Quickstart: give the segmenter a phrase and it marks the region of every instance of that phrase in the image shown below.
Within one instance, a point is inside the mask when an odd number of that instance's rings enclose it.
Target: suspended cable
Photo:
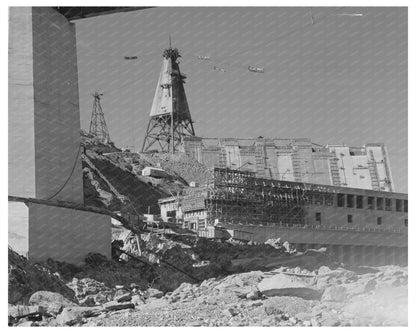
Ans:
[[[63,184],[58,190],[57,192],[48,198],[47,199],[43,199],[41,200],[46,200],[48,201],[52,199],[58,195],[65,187],[68,183],[72,176],[76,167],[81,149],[82,143],[80,142],[76,156],[70,173],[66,180]]]

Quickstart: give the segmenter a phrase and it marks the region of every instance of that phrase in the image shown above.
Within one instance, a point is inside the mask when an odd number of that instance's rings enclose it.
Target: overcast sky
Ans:
[[[407,8],[399,8],[282,7],[256,8],[175,8],[163,7],[110,15],[76,21],[81,117],[81,127],[88,130],[93,100],[92,93],[96,90],[104,93],[102,105],[111,137],[118,147],[134,146],[137,151],[141,149],[152,101],[161,67],[163,50],[168,46],[168,38],[171,33],[173,45],[181,51],[180,68],[187,77],[185,88],[196,134],[208,137],[275,137],[284,138],[307,137],[320,144],[346,144],[352,146],[361,146],[366,143],[384,142],[388,149],[396,191],[407,193]],[[265,74],[248,72],[247,66],[264,67]],[[125,61],[124,56],[139,56],[137,61]],[[211,61],[198,60],[197,56],[209,56]],[[226,71],[214,70],[214,66]]]

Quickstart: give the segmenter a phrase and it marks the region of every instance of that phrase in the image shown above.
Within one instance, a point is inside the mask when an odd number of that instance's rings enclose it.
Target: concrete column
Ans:
[[[408,248],[406,248],[408,247],[404,248],[404,266],[408,266]]]
[[[60,200],[83,204],[83,183],[80,153],[80,122],[75,24],[69,22],[66,18],[51,7],[10,7],[9,24],[9,114],[8,141],[9,162],[8,194],[14,196],[51,200]],[[19,236],[28,239],[20,244],[14,243],[15,237],[9,237],[9,244],[12,248],[28,246],[28,258],[36,260],[43,260],[49,258],[75,263],[82,263],[82,256],[90,252],[96,252],[107,256],[111,256],[111,218],[106,216],[56,207],[37,205],[19,205],[9,203],[13,210],[9,217],[9,230],[23,230]]]
[[[362,247],[360,246],[351,246],[351,262],[353,265],[357,265],[357,266],[361,265],[362,259]]]
[[[395,264],[394,261],[394,247],[384,247],[384,249],[386,264],[392,265],[390,264]]]
[[[344,245],[343,248],[343,262],[346,264],[351,264],[352,260],[352,250],[350,245]]]
[[[368,249],[368,265],[374,266],[375,264],[376,266],[376,247],[374,246],[369,246]]]
[[[379,246],[375,246],[375,251],[374,249],[375,255],[375,265],[378,266],[382,266],[385,261],[385,253],[383,251],[383,247]]]
[[[344,246],[342,245],[337,245],[338,258],[340,259],[337,259],[341,262],[344,262]]]
[[[342,262],[343,260],[343,246],[339,245],[333,245],[334,253],[334,257],[335,257],[337,261]]]

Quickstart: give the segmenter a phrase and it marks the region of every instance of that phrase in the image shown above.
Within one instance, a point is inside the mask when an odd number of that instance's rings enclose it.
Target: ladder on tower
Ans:
[[[371,180],[372,188],[374,190],[380,190],[380,183],[377,170],[377,164],[375,160],[373,150],[370,149],[369,151],[370,159],[368,163],[370,176]]]

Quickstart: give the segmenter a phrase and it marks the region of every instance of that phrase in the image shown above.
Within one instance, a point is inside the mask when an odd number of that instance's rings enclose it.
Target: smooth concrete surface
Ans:
[[[77,210],[58,207],[34,204],[32,202],[29,206],[29,231],[28,235],[29,243],[29,260],[34,261],[43,261],[50,258],[75,264],[82,264],[86,255],[91,252],[94,253],[99,253],[109,258],[111,257],[111,218],[103,215]]]
[[[48,199],[60,190],[65,183],[65,187],[54,198],[83,204],[83,189],[80,157],[78,153],[80,144],[80,123],[75,28],[74,24],[68,22],[66,18],[51,8],[43,7],[10,7],[9,58],[9,195],[44,199]]]
[[[83,204],[83,183],[80,154],[80,120],[75,25],[51,7],[10,7],[9,16],[9,121],[8,194],[12,196],[50,200],[59,200]],[[110,217],[92,213],[56,207],[30,204],[29,209],[25,204],[9,202],[9,245],[21,254],[28,254],[30,260],[45,260],[49,258],[75,263],[82,263],[85,255],[90,252],[101,253],[109,258],[111,254],[111,228]]]
[[[35,153],[34,98],[33,75],[33,64],[32,9],[29,7],[10,7],[9,14],[9,30],[8,97],[9,108],[8,115],[8,191],[9,195],[28,197],[35,197],[36,193],[35,170]]]
[[[51,8],[43,7],[32,7],[34,78],[35,132],[36,198],[46,199],[53,195],[66,183],[64,189],[54,198],[83,204],[83,190],[81,161],[79,152],[80,146],[80,123],[76,43],[75,25],[68,22],[66,18]],[[67,179],[72,174],[68,182]]]
[[[28,208],[25,203],[17,202],[8,202],[8,244],[15,252],[26,257],[29,249],[28,239],[29,221],[29,212]]]
[[[308,138],[283,139],[271,138],[243,139],[239,138],[202,138],[195,137],[184,139],[183,151],[193,157],[199,162],[204,164],[208,167],[225,167],[255,172],[256,177],[319,184],[386,191],[394,191],[393,181],[386,147],[382,144],[367,144],[362,147],[351,147],[344,145],[329,145],[325,147],[315,144]]]

